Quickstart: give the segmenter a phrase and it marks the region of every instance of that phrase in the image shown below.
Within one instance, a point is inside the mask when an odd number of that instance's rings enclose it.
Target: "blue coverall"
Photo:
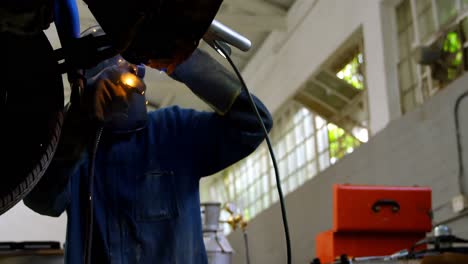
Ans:
[[[96,157],[94,203],[95,208],[94,245],[92,255],[93,263],[165,263],[195,264],[208,263],[203,241],[200,210],[199,181],[201,177],[211,175],[246,157],[255,150],[264,138],[261,128],[251,109],[245,93],[241,93],[228,113],[223,116],[210,112],[203,112],[175,107],[171,107],[151,112],[147,128],[132,135],[118,136],[104,132]],[[86,184],[88,160],[86,153],[77,165],[55,163],[51,164],[46,174],[36,188],[25,200],[25,204],[40,214],[59,216],[65,209],[68,217],[66,244],[66,263],[73,264],[82,262],[85,233]],[[259,100],[255,99],[257,105],[268,130],[272,128],[272,119],[267,109]],[[66,185],[60,183],[66,174],[70,174],[69,180]]]

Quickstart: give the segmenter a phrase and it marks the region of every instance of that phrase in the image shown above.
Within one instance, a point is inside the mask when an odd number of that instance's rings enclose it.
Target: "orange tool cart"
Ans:
[[[426,233],[432,231],[431,209],[432,205],[431,188],[421,187],[377,186],[334,184],[333,189],[333,229],[316,235],[316,257],[323,263],[332,263],[343,254],[354,257],[389,255],[404,249],[409,249],[417,242],[426,237]]]

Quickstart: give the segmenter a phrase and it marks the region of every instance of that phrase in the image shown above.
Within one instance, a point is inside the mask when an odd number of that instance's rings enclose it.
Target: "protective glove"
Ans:
[[[241,84],[237,78],[215,59],[211,57],[208,53],[200,49],[196,49],[189,58],[176,67],[173,73],[169,74],[169,76],[176,80],[185,84],[201,99],[209,105],[219,114],[223,115],[227,113],[241,92]]]
[[[138,130],[146,126],[147,113],[144,94],[146,87],[142,79],[132,72],[132,65],[117,66],[108,66],[96,75],[96,77],[88,78],[88,83],[83,95],[83,106],[88,117],[96,126],[108,128],[117,133],[125,133]]]
[[[131,94],[126,90],[132,88],[130,83],[126,83],[125,75],[129,72],[117,67],[109,67],[95,77],[88,80],[87,86],[83,94],[83,106],[88,117],[92,121],[102,124],[109,121],[113,118],[124,117],[128,109],[129,103],[128,104]],[[137,77],[133,75],[136,79]]]

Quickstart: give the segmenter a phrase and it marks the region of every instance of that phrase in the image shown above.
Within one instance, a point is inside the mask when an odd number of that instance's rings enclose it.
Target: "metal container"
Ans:
[[[208,264],[232,264],[232,258],[233,250],[231,246],[226,238],[223,234],[209,233],[205,233],[203,239],[204,237],[204,243],[208,258]]]
[[[213,203],[203,203],[201,204],[202,214],[202,218],[203,232],[217,232],[219,229],[219,223],[221,208],[221,203],[211,202]]]
[[[204,243],[207,254],[208,260],[208,264],[231,264],[232,260],[233,250],[229,242],[219,227],[220,216],[221,210],[221,203],[202,203],[201,208],[203,231],[203,235]]]

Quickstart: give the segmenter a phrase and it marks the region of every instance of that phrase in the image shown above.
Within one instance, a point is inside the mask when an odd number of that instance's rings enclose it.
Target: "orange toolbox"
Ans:
[[[333,229],[338,232],[345,231],[364,231],[387,232],[430,232],[432,228],[431,209],[432,211],[431,193],[431,189],[424,187],[404,187],[382,186],[364,186],[342,185],[334,185],[333,222]]]
[[[331,263],[338,257],[344,254],[355,257],[388,255],[404,249],[409,249],[412,245],[425,237],[427,232],[431,232],[432,226],[431,214],[432,202],[430,188],[422,187],[378,186],[356,185],[345,185],[335,184],[333,188],[333,229],[319,234],[316,238],[316,257],[320,259],[322,263]]]

